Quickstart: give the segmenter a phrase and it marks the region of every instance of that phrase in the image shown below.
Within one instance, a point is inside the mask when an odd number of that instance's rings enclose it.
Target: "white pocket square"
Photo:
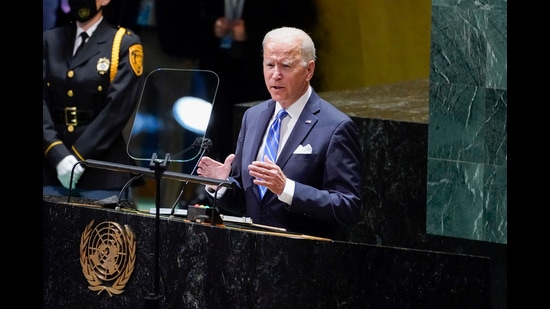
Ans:
[[[312,148],[310,144],[308,144],[305,146],[299,145],[293,153],[296,154],[311,154],[312,152]]]

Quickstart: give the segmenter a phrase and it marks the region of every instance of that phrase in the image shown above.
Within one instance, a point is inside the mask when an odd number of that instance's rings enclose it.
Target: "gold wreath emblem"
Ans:
[[[108,292],[111,298],[113,294],[121,294],[133,271],[135,262],[136,242],[134,234],[126,224],[123,229],[120,224],[108,221],[100,223],[93,230],[94,219],[87,226],[81,236],[80,251],[80,261],[83,273],[90,286],[88,288],[93,291],[98,291],[98,295],[104,290]],[[109,287],[108,282],[113,282]]]

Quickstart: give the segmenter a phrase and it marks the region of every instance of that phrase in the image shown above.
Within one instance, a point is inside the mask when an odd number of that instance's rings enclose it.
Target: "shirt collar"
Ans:
[[[99,24],[103,19],[103,15],[98,21],[90,26],[86,31],[89,37],[90,37],[97,28]],[[76,37],[77,38],[79,37],[82,32],[84,32],[84,31],[81,27],[77,26]]]
[[[312,92],[312,88],[310,84],[307,90],[297,101],[292,104],[286,109],[291,119],[293,118],[297,118],[301,113],[305,106]],[[275,110],[272,118],[274,118],[282,107],[281,106],[279,102],[276,102]]]

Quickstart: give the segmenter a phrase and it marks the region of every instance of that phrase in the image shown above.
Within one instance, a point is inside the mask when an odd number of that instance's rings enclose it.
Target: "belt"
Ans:
[[[54,122],[59,123],[65,124],[70,132],[74,131],[74,127],[80,125],[88,124],[98,115],[98,111],[90,109],[77,109],[77,107],[64,107],[66,108],[53,107],[52,118]]]

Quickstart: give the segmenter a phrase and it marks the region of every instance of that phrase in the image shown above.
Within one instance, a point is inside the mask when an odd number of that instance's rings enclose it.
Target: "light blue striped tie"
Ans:
[[[264,149],[264,153],[272,162],[276,162],[280,136],[280,125],[283,118],[288,115],[287,111],[285,109],[281,109],[274,120],[269,129]],[[263,186],[259,186],[260,196],[262,199],[267,189],[267,188]]]

